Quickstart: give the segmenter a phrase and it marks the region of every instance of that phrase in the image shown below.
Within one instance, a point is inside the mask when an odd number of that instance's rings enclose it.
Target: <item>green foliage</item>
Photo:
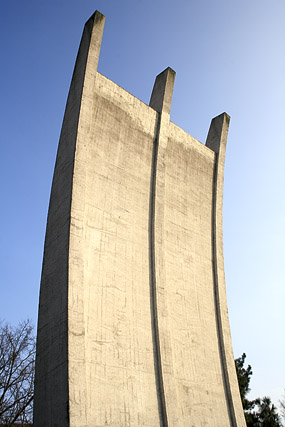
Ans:
[[[244,366],[245,359],[247,354],[243,353],[242,356],[236,359],[235,360],[236,369],[238,380],[240,392],[243,408],[247,410],[251,408],[251,403],[246,397],[250,390],[249,386],[250,380],[251,375],[252,377],[252,369],[250,365],[248,365],[246,369]]]
[[[261,399],[261,400],[258,404],[258,412],[257,412],[259,419],[260,424],[265,427],[276,426],[281,426],[280,420],[279,416],[277,412],[277,409],[274,404],[271,403],[271,399],[269,397],[265,397]]]
[[[244,366],[246,355],[244,352],[241,357],[237,358],[235,361],[237,375],[241,398],[245,416],[247,427],[282,427],[281,421],[276,408],[269,397],[258,398],[251,401],[246,397],[250,390],[249,385],[252,374],[252,369],[249,364],[246,369]]]

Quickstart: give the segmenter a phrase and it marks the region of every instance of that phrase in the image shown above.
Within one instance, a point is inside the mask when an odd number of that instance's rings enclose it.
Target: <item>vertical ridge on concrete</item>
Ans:
[[[157,168],[162,114],[170,115],[171,101],[173,92],[175,72],[169,67],[156,77],[149,105],[158,112],[156,131],[154,138],[151,177],[150,199],[149,216],[149,247],[150,269],[150,287],[151,297],[150,301],[151,305],[152,326],[154,354],[154,361],[156,376],[157,394],[160,411],[161,423],[161,427],[168,427],[168,421],[165,397],[160,344],[158,310],[156,278],[156,264],[155,260],[156,256],[155,247],[155,220],[156,188]]]
[[[69,427],[70,423],[69,402],[68,344],[68,291],[69,269],[70,219],[75,154],[79,120],[86,67],[93,30],[95,23],[104,21],[104,16],[96,11],[86,23],[83,32],[72,78],[63,121],[53,180],[50,201],[47,224],[41,282],[37,338],[37,349],[35,383],[34,422],[35,427],[43,427],[59,425],[63,427]],[[99,57],[101,40],[95,41],[97,53]],[[98,59],[93,62],[96,73]]]
[[[230,118],[225,112],[212,120],[206,142],[206,146],[212,149],[215,153],[215,157],[213,177],[212,212],[212,261],[213,271],[214,299],[219,349],[222,374],[228,411],[229,419],[231,427],[236,427],[237,425],[229,376],[224,337],[224,322],[221,306],[223,302],[221,296],[222,288],[223,284],[220,278],[221,271],[224,272],[223,257],[223,242],[219,234],[222,234],[222,214],[223,192],[224,166],[226,145]]]
[[[158,139],[160,124],[160,118],[157,118],[156,133],[153,143],[153,149],[151,173],[150,192],[149,215],[149,266],[150,288],[150,295],[151,317],[152,324],[153,344],[154,364],[156,380],[157,394],[158,403],[160,415],[160,423],[161,427],[167,427],[168,425],[164,389],[161,360],[160,344],[158,320],[157,305],[157,298],[155,266],[155,198],[157,165],[158,145]]]

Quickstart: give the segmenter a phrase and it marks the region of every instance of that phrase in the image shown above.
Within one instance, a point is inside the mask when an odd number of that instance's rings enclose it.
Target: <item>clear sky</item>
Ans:
[[[254,372],[251,384],[253,397],[270,395],[276,403],[285,389],[285,289],[284,254],[285,228],[284,224],[285,94],[285,4],[284,0],[122,0],[26,0],[3,0],[0,7],[1,65],[0,71],[1,163],[0,260],[1,276],[0,317],[14,324],[28,316],[36,323],[44,236],[51,183],[59,135],[72,72],[84,23],[96,9],[107,15],[99,65],[99,71],[148,104],[155,76],[168,66],[177,71],[171,113],[171,120],[201,141],[205,141],[211,118],[226,110],[231,117],[225,169],[224,205],[224,251],[229,313],[235,358],[245,352]]]

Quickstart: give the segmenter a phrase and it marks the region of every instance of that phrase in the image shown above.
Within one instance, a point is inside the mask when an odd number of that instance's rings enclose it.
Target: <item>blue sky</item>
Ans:
[[[148,104],[155,76],[168,66],[177,72],[170,119],[200,141],[205,141],[211,118],[225,111],[231,116],[225,171],[224,204],[224,253],[229,312],[235,357],[245,352],[254,372],[251,384],[253,397],[269,395],[277,402],[285,387],[285,344],[284,340],[285,310],[284,248],[285,234],[284,218],[285,98],[285,0],[215,0],[175,0],[105,0],[15,1],[1,1],[0,11],[1,51],[0,85],[1,95],[1,212],[0,259],[1,279],[0,317],[14,324],[28,316],[36,323],[43,246],[50,189],[59,135],[72,72],[84,23],[96,9],[107,15],[99,65],[99,71]]]

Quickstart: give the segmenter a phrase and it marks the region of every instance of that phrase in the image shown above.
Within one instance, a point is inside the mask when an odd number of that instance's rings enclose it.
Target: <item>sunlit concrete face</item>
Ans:
[[[156,77],[149,107],[96,71],[97,67],[105,17],[96,11],[85,26],[69,93],[56,161],[48,218],[40,296],[36,370],[34,423],[36,427],[171,426],[245,426],[234,365],[227,312],[223,260],[222,223],[223,173],[229,116],[223,114],[213,119],[205,146],[175,125],[169,119],[175,72],[169,68]]]

